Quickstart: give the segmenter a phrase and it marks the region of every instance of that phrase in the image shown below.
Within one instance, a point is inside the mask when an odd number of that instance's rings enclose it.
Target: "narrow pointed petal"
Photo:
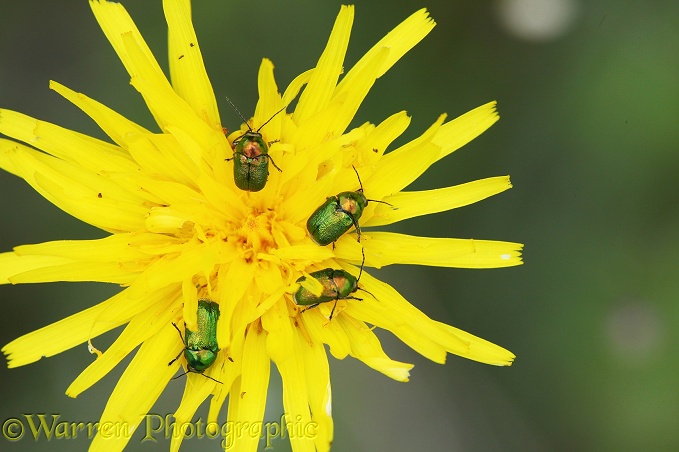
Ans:
[[[331,99],[337,81],[342,71],[343,63],[347,48],[354,17],[354,7],[343,5],[333,27],[329,40],[305,89],[300,98],[293,117],[296,123],[300,124],[325,107]]]
[[[179,368],[185,376],[179,378],[185,378],[185,385],[181,403],[174,415],[175,420],[172,431],[171,445],[170,450],[178,451],[182,441],[185,437],[186,432],[191,428],[191,423],[198,408],[208,397],[209,395],[221,390],[222,384],[217,382],[219,371],[224,365],[224,361],[219,358],[215,361],[211,367],[206,370],[201,374],[194,372],[190,372],[186,373],[187,369],[179,365],[182,359],[180,355],[180,359],[170,363],[174,373]],[[179,347],[178,354],[183,354],[183,343],[180,337],[177,335],[177,343]],[[170,356],[174,357],[178,355],[176,353]]]
[[[390,49],[389,58],[384,61],[377,77],[381,76],[389,70],[400,58],[425,37],[433,28],[437,24],[430,18],[426,9],[421,9],[413,14],[396,27],[383,38],[369,51],[363,56],[337,86],[337,91],[343,90],[354,82],[354,78],[358,77],[364,65],[368,64],[374,58],[374,54],[379,52],[385,47]]]
[[[385,155],[381,161],[378,170],[363,183],[370,188],[370,195],[372,199],[380,200],[384,197],[399,192],[415,180],[434,162],[441,152],[441,147],[432,142],[446,116],[442,114],[437,120],[423,135],[401,147]]]
[[[308,331],[313,342],[328,344],[331,354],[338,359],[343,359],[350,353],[352,349],[350,340],[343,328],[341,328],[337,322],[328,322],[327,318],[322,315],[319,309],[313,309],[304,312],[304,315],[300,316],[302,320],[304,327]]]
[[[278,113],[284,105],[274,77],[274,66],[272,62],[265,58],[261,63],[258,75],[258,86],[259,98],[253,119],[253,128],[257,130],[262,127],[262,132],[268,136],[280,136],[282,123],[282,119],[286,116],[283,112]],[[265,122],[267,126],[262,126]]]
[[[239,393],[231,397],[240,398],[234,418],[240,422],[255,425],[263,422],[270,371],[270,360],[266,353],[266,334],[257,331],[251,327],[247,333],[244,345],[242,374]],[[257,452],[260,436],[244,434],[235,438],[238,450]]]
[[[13,111],[0,109],[0,133],[33,146],[60,159],[77,164],[90,171],[131,172],[137,171],[138,167],[127,152],[117,146],[72,131]]]
[[[309,405],[312,415],[312,421],[316,426],[314,437],[317,452],[328,452],[333,439],[332,403],[329,367],[326,353],[322,343],[315,343],[311,344],[303,338],[301,334],[297,334],[298,347],[301,352],[309,397]]]
[[[140,134],[149,133],[147,130],[100,103],[80,93],[75,92],[56,82],[50,80],[50,89],[54,90],[79,108],[95,121],[104,132],[116,143],[123,149],[127,149],[129,138]]]
[[[145,293],[143,297],[128,298],[131,293],[129,289],[123,291],[101,303],[50,325],[17,338],[2,348],[2,352],[8,356],[8,368],[17,367],[37,361],[44,357],[49,357],[79,345],[127,322],[137,314],[166,299],[174,299],[179,293],[176,287],[168,287],[161,290]]]
[[[407,219],[445,211],[472,204],[504,191],[512,187],[508,176],[500,176],[473,181],[459,185],[434,190],[411,192],[400,192],[382,199],[392,205],[380,204],[376,205],[373,215],[370,219],[363,221],[362,226],[378,226],[392,224]]]
[[[366,164],[376,164],[383,155],[389,145],[405,131],[410,123],[410,118],[404,110],[400,112],[392,115],[383,121],[378,125],[362,140],[357,143],[357,146],[364,148],[363,154]]]
[[[168,26],[169,57],[170,74],[174,91],[189,104],[198,117],[202,118],[208,126],[216,130],[221,131],[221,123],[213,89],[205,68],[202,56],[191,18],[191,6],[189,0],[163,0],[163,6]]]
[[[148,208],[144,206],[145,200],[137,196],[141,193],[130,193],[104,174],[97,174],[84,170],[78,165],[63,161],[36,151],[20,144],[0,139],[0,167],[23,178],[39,193],[55,205],[73,216],[102,229],[110,231],[128,231],[140,229],[143,225],[143,220]]]
[[[496,122],[499,118],[496,108],[496,101],[492,101],[466,113],[443,125],[438,131],[432,142],[441,146],[441,151],[437,160],[443,158],[466,144],[481,134]]]
[[[346,320],[344,316],[340,316],[338,321],[346,332],[352,347],[351,355],[360,360],[370,367],[397,381],[405,382],[409,381],[409,372],[414,366],[411,364],[394,361],[389,358],[384,352],[378,339],[370,328],[361,321],[354,319],[350,321]]]
[[[83,371],[69,387],[65,393],[70,397],[75,397],[96,383],[115,367],[127,355],[140,344],[167,326],[176,315],[180,307],[179,300],[167,299],[155,305],[150,309],[134,317],[121,334],[108,349]]]
[[[362,102],[372,87],[380,71],[388,57],[390,52],[389,47],[385,47],[375,53],[373,59],[362,66],[360,71],[354,79],[353,83],[347,84],[345,89],[336,92],[333,97],[331,103],[338,105],[337,109],[337,113],[333,116],[332,121],[326,123],[324,128],[327,130],[327,135],[332,136],[337,136],[341,135],[352,121]],[[318,127],[311,120],[307,123]]]
[[[132,79],[142,77],[152,83],[162,84],[167,92],[169,83],[136,26],[127,12],[121,4],[102,0],[90,0],[90,5],[97,21]],[[162,129],[164,123],[163,118],[158,116],[147,98],[147,104],[159,125]],[[130,50],[138,50],[131,55]],[[135,43],[134,49],[131,45],[131,41]]]
[[[410,264],[458,268],[497,268],[513,266],[522,264],[521,254],[522,244],[509,242],[463,239],[420,237],[388,232],[363,232],[361,238],[366,250],[367,262],[377,268],[393,264]],[[342,241],[341,246],[337,245],[337,255],[346,259],[355,259],[356,253],[356,245]]]
[[[10,284],[10,278],[15,275],[42,268],[56,266],[72,262],[72,260],[60,257],[37,255],[31,255],[25,256],[17,254],[13,252],[0,253],[0,284]]]
[[[132,434],[150,410],[174,373],[175,368],[167,365],[167,357],[176,351],[177,345],[176,330],[168,323],[162,330],[152,337],[145,341],[119,380],[112,394],[100,419],[100,425],[107,423],[111,425],[129,425],[129,431],[124,431],[117,435],[104,435],[100,430],[90,446],[90,450],[122,451],[128,442]]]
[[[124,262],[151,258],[150,254],[143,252],[137,245],[141,242],[148,240],[158,240],[154,234],[135,234],[121,233],[101,239],[85,240],[61,240],[29,245],[23,245],[15,247],[14,252],[20,256],[28,256],[33,255],[50,256],[81,261],[94,262]]]
[[[304,365],[299,348],[298,338],[293,337],[299,333],[294,330],[283,303],[278,303],[262,317],[262,326],[268,333],[266,344],[267,352],[276,365],[281,375],[283,383],[283,398],[285,423],[289,422],[303,426],[310,425],[311,419]],[[290,438],[293,450],[297,452],[315,452],[314,440],[310,437],[297,435]]]

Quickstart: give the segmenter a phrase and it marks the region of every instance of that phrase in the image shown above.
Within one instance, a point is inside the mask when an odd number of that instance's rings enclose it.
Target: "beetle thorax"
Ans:
[[[342,196],[339,200],[340,205],[343,211],[352,214],[352,215],[356,213],[358,209],[358,205],[357,200],[351,197],[346,197]]]
[[[256,141],[252,141],[248,140],[243,146],[242,151],[243,156],[249,159],[258,157],[262,155],[262,150],[260,146]]]

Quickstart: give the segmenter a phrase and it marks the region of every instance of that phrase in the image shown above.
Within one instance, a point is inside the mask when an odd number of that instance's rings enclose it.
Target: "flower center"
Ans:
[[[255,255],[262,252],[267,253],[273,248],[277,247],[272,230],[275,223],[275,209],[269,209],[265,211],[260,211],[253,207],[242,222],[241,226],[236,232],[239,240],[245,248],[252,249]]]

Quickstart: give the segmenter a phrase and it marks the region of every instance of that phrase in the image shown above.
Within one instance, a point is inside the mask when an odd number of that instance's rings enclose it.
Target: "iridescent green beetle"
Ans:
[[[177,330],[186,347],[168,365],[174,363],[183,353],[187,363],[187,372],[174,378],[178,378],[189,372],[198,373],[219,383],[222,383],[217,380],[202,373],[211,366],[216,359],[219,349],[217,341],[217,322],[220,314],[219,307],[217,303],[207,299],[198,299],[197,324],[198,328],[195,332],[186,328],[184,337],[176,324],[172,324]]]
[[[367,199],[363,192],[363,187],[357,170],[352,167],[356,173],[360,187],[360,189],[354,192],[350,191],[342,192],[334,196],[328,197],[324,203],[314,211],[307,221],[306,225],[310,238],[319,245],[324,246],[334,242],[338,239],[353,226],[356,229],[358,242],[360,242],[361,232],[358,222],[363,212],[369,201],[377,202],[392,205],[387,202]]]
[[[351,295],[360,289],[368,293],[371,293],[358,287],[358,283],[362,274],[363,266],[365,259],[364,253],[363,258],[358,277],[355,277],[346,271],[339,269],[328,268],[318,271],[310,273],[311,276],[319,281],[323,288],[322,292],[318,297],[301,285],[293,295],[293,299],[296,305],[306,307],[302,312],[316,307],[322,303],[331,301],[335,301],[328,320],[332,320],[338,300],[351,299],[362,301],[363,299]],[[296,281],[299,283],[305,280],[306,276],[302,276]]]
[[[259,131],[279,113],[286,109],[285,107],[277,112],[255,131],[252,130],[246,120],[231,101],[227,97],[227,100],[238,114],[246,125],[248,126],[249,130],[233,141],[232,145],[234,152],[234,157],[225,160],[234,160],[234,180],[237,187],[241,190],[255,192],[262,190],[266,185],[269,173],[268,168],[269,160],[279,172],[282,171],[276,164],[268,153],[269,148]]]

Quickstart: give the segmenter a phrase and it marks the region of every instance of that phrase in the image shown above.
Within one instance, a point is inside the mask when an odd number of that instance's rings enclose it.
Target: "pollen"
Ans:
[[[278,246],[274,237],[273,230],[275,223],[275,218],[276,214],[274,210],[268,210],[261,212],[256,209],[251,209],[244,219],[240,228],[238,228],[235,235],[240,243],[246,248],[252,250],[255,256],[259,253],[269,253]]]

